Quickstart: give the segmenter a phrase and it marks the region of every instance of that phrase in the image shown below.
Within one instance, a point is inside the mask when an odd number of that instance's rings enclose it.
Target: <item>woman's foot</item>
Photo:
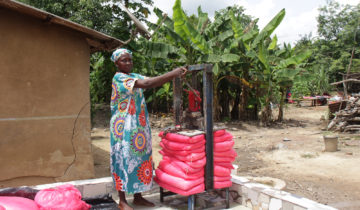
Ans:
[[[150,207],[155,207],[155,204],[149,201],[144,198],[143,198],[141,194],[135,194],[134,197],[133,204],[138,205]]]
[[[120,202],[118,206],[119,209],[122,210],[133,210],[133,208],[132,207],[127,204],[129,203],[124,202]]]

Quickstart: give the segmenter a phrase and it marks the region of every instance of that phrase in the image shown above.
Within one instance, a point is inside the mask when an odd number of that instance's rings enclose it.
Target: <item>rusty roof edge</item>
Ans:
[[[125,44],[125,42],[105,34],[97,31],[93,29],[88,28],[84,26],[61,17],[36,8],[17,1],[11,0],[0,0],[0,7],[4,7],[10,9],[41,19],[47,22],[53,23],[55,24],[64,26],[80,32],[84,33],[87,38],[92,39],[97,42],[102,41],[104,46],[103,49],[109,51],[121,46]],[[110,43],[116,43],[110,45],[105,43]]]

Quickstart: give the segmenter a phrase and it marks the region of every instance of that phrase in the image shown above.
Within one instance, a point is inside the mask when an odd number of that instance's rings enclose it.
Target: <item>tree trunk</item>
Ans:
[[[230,113],[229,100],[229,95],[226,93],[221,94],[221,97],[222,95],[220,102],[222,109],[222,110],[220,118],[230,117]]]
[[[271,115],[272,117],[272,112],[270,102],[267,98],[266,103],[266,104],[262,112],[261,117],[261,118],[263,125],[267,126],[271,124],[270,123],[272,118]]]
[[[242,120],[246,120],[246,114],[247,110],[246,109],[248,105],[248,95],[249,97],[248,87],[246,87],[246,84],[242,83],[241,84],[241,97],[240,102],[239,119]],[[248,81],[249,75],[248,68],[244,68],[243,71],[243,78],[247,81]]]
[[[234,103],[233,107],[231,111],[231,119],[234,120],[238,120],[239,118],[239,108],[240,98],[240,94],[237,93],[235,97]]]
[[[279,108],[278,121],[283,121],[283,109],[285,98],[284,96],[286,95],[286,89],[282,88],[280,88],[281,94],[280,104]]]

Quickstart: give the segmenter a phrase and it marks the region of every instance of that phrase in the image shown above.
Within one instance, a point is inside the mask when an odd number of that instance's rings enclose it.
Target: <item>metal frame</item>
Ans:
[[[206,156],[205,179],[205,190],[208,191],[213,189],[214,172],[213,153],[213,78],[212,80],[213,74],[212,69],[214,65],[208,64],[199,64],[197,65],[191,65],[187,67],[188,71],[192,71],[192,84],[196,89],[198,81],[195,79],[196,71],[203,71],[203,93],[204,127],[206,142]],[[175,125],[182,125],[182,115],[183,111],[182,104],[182,94],[183,90],[182,85],[182,77],[176,77],[173,81],[173,96],[174,117]],[[193,210],[195,207],[195,199],[196,195],[189,195],[188,198],[188,209]],[[168,192],[164,192],[163,188],[160,187],[160,201],[163,202],[164,197],[174,193]],[[226,208],[229,208],[229,188],[226,188]]]

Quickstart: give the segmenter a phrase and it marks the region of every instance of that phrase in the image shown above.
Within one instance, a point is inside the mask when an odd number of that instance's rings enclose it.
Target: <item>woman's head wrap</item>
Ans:
[[[127,53],[128,54],[132,57],[132,52],[129,50],[124,48],[120,48],[118,49],[117,49],[112,53],[111,60],[115,63],[120,57],[121,56]]]

